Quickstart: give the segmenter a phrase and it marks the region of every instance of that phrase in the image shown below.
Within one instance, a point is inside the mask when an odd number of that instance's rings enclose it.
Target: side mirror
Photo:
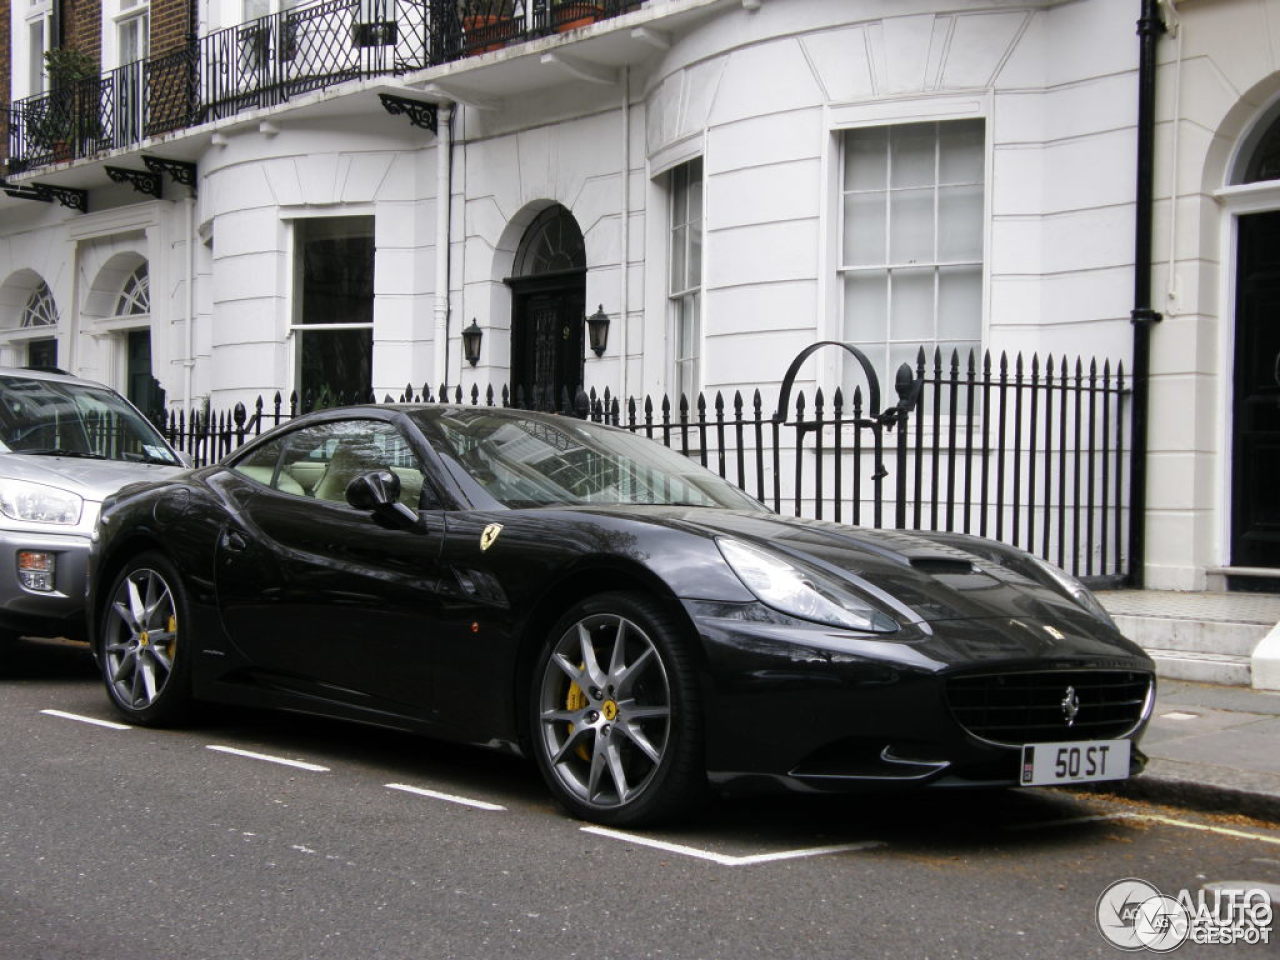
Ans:
[[[401,489],[400,478],[390,469],[379,469],[357,475],[347,485],[345,493],[347,502],[356,509],[370,511],[375,519],[394,526],[410,528],[418,524],[419,518],[415,511],[398,501]]]

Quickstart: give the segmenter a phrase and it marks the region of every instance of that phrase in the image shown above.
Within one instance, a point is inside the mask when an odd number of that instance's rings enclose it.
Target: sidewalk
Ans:
[[[1098,784],[1104,790],[1147,800],[1193,806],[1222,813],[1236,813],[1280,822],[1280,693],[1163,679],[1159,680],[1157,700],[1151,721],[1139,748],[1151,758],[1144,774],[1127,782]]]

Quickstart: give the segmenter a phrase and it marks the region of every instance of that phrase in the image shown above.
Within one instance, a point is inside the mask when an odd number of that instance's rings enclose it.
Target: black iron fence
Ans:
[[[251,110],[278,105],[302,94],[353,79],[397,75],[610,18],[639,7],[644,0],[312,0],[280,12],[220,30],[146,60],[130,63],[96,77],[59,84],[54,90],[17,101],[0,112],[6,114],[9,173],[135,145],[153,136]]]
[[[919,352],[914,369],[902,365],[895,384],[896,403],[882,408],[877,380],[867,364],[865,385],[790,395],[800,364],[820,343],[798,356],[776,394],[741,393],[622,400],[606,391],[558,397],[513,395],[505,388],[407,386],[397,395],[383,395],[382,402],[436,403],[547,409],[620,426],[682,452],[780,512],[855,524],[972,533],[1018,545],[1095,584],[1119,584],[1127,575],[1128,386],[1122,365],[1079,358],[1000,357]],[[314,398],[276,393],[273,399],[188,419],[174,411],[162,425],[166,436],[200,465],[220,458],[251,437],[314,407]],[[376,396],[326,398],[326,403],[377,402]]]

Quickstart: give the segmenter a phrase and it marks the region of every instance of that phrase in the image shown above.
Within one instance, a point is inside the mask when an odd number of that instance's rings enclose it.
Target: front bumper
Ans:
[[[1021,771],[1021,743],[988,741],[965,728],[954,716],[948,696],[948,678],[1034,671],[1074,678],[1094,670],[1117,671],[1148,678],[1146,699],[1135,722],[1106,736],[1139,741],[1154,700],[1154,665],[1140,650],[1100,623],[1098,633],[1035,643],[1020,637],[1027,624],[995,621],[958,621],[905,629],[893,639],[858,637],[829,628],[766,616],[764,623],[725,614],[727,608],[693,602],[685,604],[699,631],[707,667],[704,680],[707,765],[710,781],[731,792],[778,788],[811,792],[845,792],[925,786],[1017,785]],[[1147,758],[1135,747],[1131,752],[1130,776],[1140,772]]]
[[[84,611],[87,566],[90,547],[90,537],[78,534],[48,534],[36,532],[0,529],[0,630],[17,635],[61,636],[84,640],[86,633]],[[49,591],[32,590],[23,585],[18,577],[17,556],[21,550],[47,551],[55,556],[54,589]]]

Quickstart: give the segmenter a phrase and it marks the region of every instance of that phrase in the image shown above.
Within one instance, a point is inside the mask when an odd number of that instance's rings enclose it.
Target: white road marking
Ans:
[[[387,783],[385,787],[426,797],[436,799],[489,811],[505,811],[506,807],[485,801],[477,800],[404,784],[396,783]]]
[[[41,713],[48,715],[117,730],[129,730],[134,728],[129,725],[90,717],[54,709],[42,709]]]
[[[746,866],[777,861],[812,857],[839,853],[864,851],[885,846],[884,842],[872,841],[832,845],[742,856],[732,856],[685,845],[668,842],[645,836],[594,826],[585,826],[580,828],[582,832],[653,848],[680,855],[713,862],[725,866]]]
[[[1010,831],[1021,831],[1049,827],[1113,820],[1135,820],[1158,823],[1178,827],[1280,845],[1280,838],[1231,828],[1176,819],[1159,815],[1126,812],[1121,813],[1087,816],[1028,824],[1022,824],[1006,827]]]
[[[329,768],[324,766],[296,760],[269,755],[221,745],[206,745],[207,749],[215,751],[278,764],[314,772],[328,772]]]
[[[1161,719],[1186,720],[1196,719],[1200,716],[1198,714],[1179,711],[1171,711],[1159,715]]]

